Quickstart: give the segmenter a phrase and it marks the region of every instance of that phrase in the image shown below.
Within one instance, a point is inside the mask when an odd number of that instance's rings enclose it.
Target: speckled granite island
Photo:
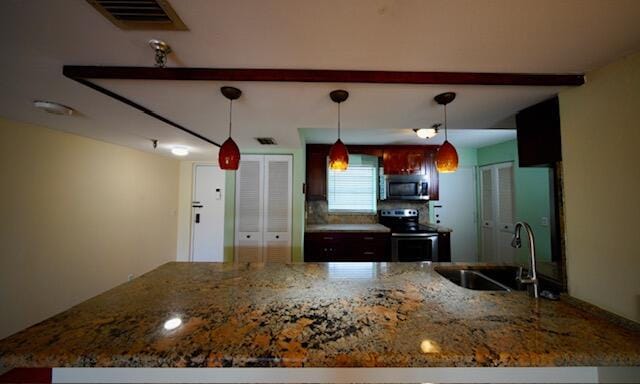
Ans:
[[[263,366],[348,367],[410,367],[541,366],[629,366],[640,365],[640,334],[637,329],[623,327],[567,301],[533,300],[521,292],[506,293],[474,291],[459,287],[440,276],[430,263],[346,263],[271,265],[255,264],[179,263],[171,262],[14,335],[0,341],[0,367],[248,367]],[[176,318],[181,319],[181,325],[171,331],[164,328],[165,322]]]

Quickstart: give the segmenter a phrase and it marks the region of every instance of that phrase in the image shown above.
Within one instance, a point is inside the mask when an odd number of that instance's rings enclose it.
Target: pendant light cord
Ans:
[[[342,103],[338,103],[338,139],[340,139],[341,135],[341,121],[340,108],[340,104]]]
[[[445,103],[444,108],[444,118],[445,136],[445,141],[447,141],[448,140],[447,135],[447,106]]]
[[[230,99],[229,117],[229,137],[231,137],[232,127],[232,111],[233,101],[234,100]]]

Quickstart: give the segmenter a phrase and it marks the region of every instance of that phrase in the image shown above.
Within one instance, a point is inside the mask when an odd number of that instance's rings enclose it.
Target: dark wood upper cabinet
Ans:
[[[385,174],[406,174],[425,175],[429,176],[429,194],[431,200],[439,200],[439,176],[435,166],[435,156],[438,146],[432,145],[419,146],[411,145],[385,146],[377,145],[347,145],[350,154],[360,154],[374,156],[382,160]],[[327,200],[327,157],[331,146],[324,144],[307,144],[306,149],[306,201]]]
[[[385,147],[383,154],[383,165],[385,174],[392,175],[426,175],[426,153],[424,148],[389,147]]]
[[[306,201],[321,200],[326,200],[327,168],[327,158],[330,146],[326,145],[307,145],[306,150]]]
[[[516,115],[518,149],[519,163],[520,167],[540,167],[551,166],[555,163],[562,160],[559,103],[557,96],[523,110]]]

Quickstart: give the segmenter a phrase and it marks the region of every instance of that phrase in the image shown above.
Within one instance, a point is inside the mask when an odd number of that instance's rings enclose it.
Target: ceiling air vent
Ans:
[[[254,138],[262,145],[277,145],[277,143],[274,138],[267,137],[265,138],[259,137],[261,138]]]
[[[86,1],[99,11],[104,16],[119,28],[127,30],[189,30],[169,3],[165,0],[88,0]]]

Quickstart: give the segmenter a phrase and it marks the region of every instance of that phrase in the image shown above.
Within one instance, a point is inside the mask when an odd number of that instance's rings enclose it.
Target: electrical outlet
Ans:
[[[134,274],[129,274],[128,277],[128,281],[130,281],[134,279]]]
[[[549,221],[548,217],[541,217],[541,225],[547,227],[545,226],[549,226]]]

